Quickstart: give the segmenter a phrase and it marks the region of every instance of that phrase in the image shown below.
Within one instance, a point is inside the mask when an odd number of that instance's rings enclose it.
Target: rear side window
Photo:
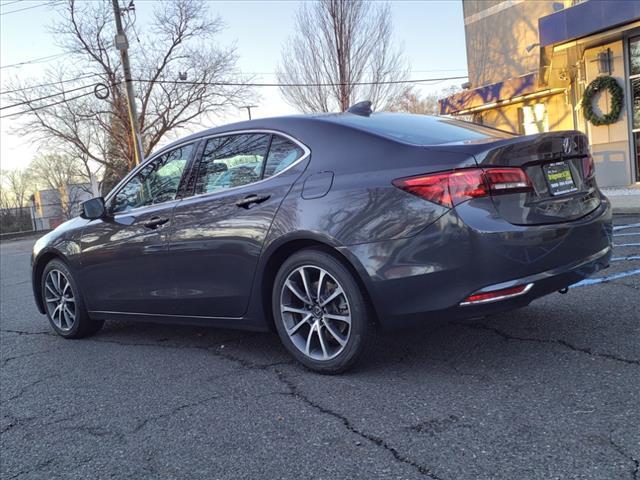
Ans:
[[[195,178],[195,189],[194,194],[213,193],[227,189],[251,184],[262,179],[276,175],[290,166],[303,156],[304,150],[294,142],[278,135],[255,133],[215,137],[208,140],[204,149]]]
[[[379,113],[368,117],[351,114],[343,114],[328,118],[329,120],[340,123],[396,140],[417,145],[432,145],[497,138],[513,138],[512,134],[480,125],[444,117],[435,117],[423,115],[413,115],[397,113]]]
[[[303,155],[303,150],[293,142],[283,137],[274,135],[270,146],[263,177],[264,179],[279,173],[291,165]]]
[[[205,147],[199,167],[196,182],[195,194],[210,193],[249,184],[260,180],[269,143],[270,135],[266,134],[241,134],[236,135],[217,137],[208,140]]]

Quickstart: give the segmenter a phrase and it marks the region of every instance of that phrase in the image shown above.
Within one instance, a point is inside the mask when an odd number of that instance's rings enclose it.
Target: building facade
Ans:
[[[464,91],[440,100],[440,114],[470,117],[476,122],[517,133],[524,134],[577,129],[587,134],[596,166],[598,181],[601,186],[627,186],[640,181],[640,0],[566,0],[562,1],[504,0],[463,0],[469,79]],[[583,101],[588,86],[598,77],[612,77],[622,90],[622,99],[602,88],[589,103],[598,117],[603,117],[617,105],[622,107],[615,121],[605,124],[585,119]]]
[[[79,214],[80,204],[92,197],[90,184],[69,184],[62,188],[58,189],[50,189],[37,191],[32,195],[30,207],[34,230],[41,231],[55,228],[69,219]]]

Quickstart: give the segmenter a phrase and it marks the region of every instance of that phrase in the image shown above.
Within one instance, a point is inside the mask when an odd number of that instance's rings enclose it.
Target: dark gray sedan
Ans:
[[[597,187],[586,136],[572,130],[520,137],[453,119],[403,114],[373,113],[361,108],[345,113],[254,120],[204,131],[168,145],[126,176],[106,197],[85,202],[82,214],[37,241],[33,254],[33,287],[38,308],[47,315],[54,330],[66,339],[95,334],[108,319],[176,322],[258,330],[275,329],[292,355],[309,368],[324,372],[342,372],[371,348],[378,330],[423,325],[435,319],[476,317],[525,306],[535,298],[561,290],[608,265],[611,252],[611,208]]]

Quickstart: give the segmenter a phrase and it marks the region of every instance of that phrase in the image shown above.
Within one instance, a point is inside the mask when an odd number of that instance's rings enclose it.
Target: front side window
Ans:
[[[160,156],[146,165],[133,177],[127,183],[116,195],[113,202],[112,213],[124,212],[135,208],[175,200],[183,173],[193,150],[194,144],[188,144],[180,147]]]
[[[196,180],[195,194],[210,193],[245,185],[261,180],[263,166],[269,145],[270,135],[266,134],[240,134],[213,138],[208,140],[201,159]]]

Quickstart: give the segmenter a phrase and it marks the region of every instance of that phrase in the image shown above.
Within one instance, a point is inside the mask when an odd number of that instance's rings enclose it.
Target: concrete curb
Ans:
[[[614,213],[636,214],[640,214],[640,184],[635,184],[628,187],[622,187],[618,188],[614,187],[606,187],[601,189],[605,196],[610,200],[612,207]]]
[[[625,195],[623,196],[608,196],[612,206],[613,212],[615,214],[623,213],[628,214],[640,214],[640,195]]]
[[[0,234],[0,243],[5,243],[5,242],[22,240],[29,239],[36,239],[42,236],[51,231],[52,230],[42,230],[44,231],[21,232],[14,232],[10,233]]]

